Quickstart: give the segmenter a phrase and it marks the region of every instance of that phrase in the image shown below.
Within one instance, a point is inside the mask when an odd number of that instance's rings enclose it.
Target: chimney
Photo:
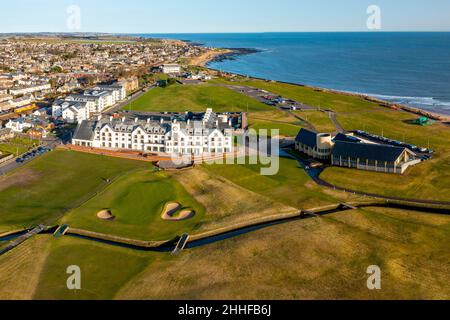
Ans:
[[[147,120],[147,124],[150,124],[151,120],[151,118],[148,118]]]
[[[102,115],[99,115],[98,117],[98,121],[100,121],[102,119]]]
[[[122,117],[122,122],[124,123],[126,119],[125,117]]]
[[[161,117],[160,122],[162,125],[164,122],[164,118]]]
[[[109,119],[111,123],[113,120],[113,116],[112,117],[111,115]]]
[[[138,123],[138,119],[139,120],[136,116],[135,121],[135,123]]]
[[[219,124],[219,120],[216,120],[216,125],[218,128]]]

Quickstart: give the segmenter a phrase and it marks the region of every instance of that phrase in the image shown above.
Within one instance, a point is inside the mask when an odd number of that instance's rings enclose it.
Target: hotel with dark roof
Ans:
[[[407,148],[376,143],[356,137],[351,134],[346,134],[340,133],[333,137],[331,134],[322,133],[318,133],[302,128],[296,138],[295,145],[295,149],[315,159],[330,161],[331,165],[362,170],[399,174],[403,174],[408,168],[421,162],[415,153]]]

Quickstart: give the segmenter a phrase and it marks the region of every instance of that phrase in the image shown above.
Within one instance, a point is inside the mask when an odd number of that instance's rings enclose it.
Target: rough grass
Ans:
[[[275,201],[275,200],[251,191],[224,178],[211,173],[208,169],[200,167],[191,170],[183,171],[173,175],[173,178],[180,182],[192,196],[206,208],[206,214],[199,227],[198,232],[214,230],[226,227],[260,218],[287,213],[292,213],[297,211],[296,209]]]
[[[286,158],[279,158],[279,170],[277,174],[272,176],[263,176],[260,171],[262,167],[269,167],[260,164],[256,165],[205,165],[204,168],[213,176],[221,176],[246,189],[260,194],[273,200],[298,209],[308,209],[338,202],[339,201],[332,197],[323,193],[323,189],[315,185],[307,174],[300,167],[297,161]]]
[[[0,257],[0,300],[27,300],[32,299],[35,291],[39,283],[39,277],[47,256],[48,250],[49,238],[44,236],[38,236],[32,238],[22,245]]]
[[[97,196],[82,206],[74,210],[63,218],[63,222],[73,227],[103,233],[135,239],[148,240],[169,240],[186,232],[191,232],[201,221],[205,213],[204,207],[188,194],[182,185],[164,173],[155,173],[144,171],[139,171],[122,177]],[[195,217],[182,221],[164,221],[161,217],[164,205],[169,202],[175,202],[181,204],[183,208],[192,208],[196,213]],[[112,221],[105,221],[97,218],[97,213],[104,209],[109,209],[116,218]]]
[[[198,85],[174,85],[164,88],[157,88],[153,89],[129,105],[124,107],[125,110],[168,112],[204,111],[208,108],[212,108],[216,112],[260,111],[271,110],[272,108],[246,96],[224,87],[208,85],[209,84],[202,84]]]
[[[41,223],[53,223],[56,218],[67,210],[81,202],[107,185],[107,180],[137,168],[151,167],[146,163],[67,151],[57,150],[42,156],[9,175],[0,179],[0,229],[5,230],[15,229]]]
[[[185,252],[178,257],[156,262],[121,289],[116,298],[139,299],[429,299],[450,299],[449,272],[447,243],[450,239],[450,217],[427,215],[398,210],[368,209],[366,210],[334,214],[325,218],[305,220],[278,226]],[[379,265],[382,272],[382,291],[369,291],[366,286],[367,276],[366,271],[369,265]]]
[[[187,250],[177,257],[164,253],[151,253],[130,250],[66,236],[58,239],[48,236],[35,237],[0,258],[0,297],[7,299],[237,299],[450,299],[449,277],[450,273],[448,243],[450,239],[450,217],[401,210],[377,208],[366,209],[333,214],[325,217],[305,220],[275,226],[213,244]],[[367,277],[366,270],[369,265],[379,265],[382,272],[382,291],[369,291],[366,286]],[[81,291],[69,291],[65,285],[69,275],[65,272],[70,265],[81,266]]]

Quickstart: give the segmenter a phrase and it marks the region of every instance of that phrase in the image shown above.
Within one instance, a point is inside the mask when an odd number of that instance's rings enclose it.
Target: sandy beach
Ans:
[[[211,61],[220,56],[231,53],[234,51],[227,49],[210,49],[203,53],[203,54],[193,58],[190,62],[190,65],[204,67],[208,64],[207,63]]]

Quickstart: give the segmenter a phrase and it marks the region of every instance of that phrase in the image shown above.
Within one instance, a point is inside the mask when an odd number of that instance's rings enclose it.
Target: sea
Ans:
[[[442,32],[381,32],[337,33],[253,33],[207,34],[142,34],[138,36],[178,39],[209,47],[226,48],[255,49],[251,54],[236,55],[227,59],[209,62],[208,67],[224,71],[261,78],[288,82],[369,95],[388,101],[443,114],[450,115],[450,33]]]

